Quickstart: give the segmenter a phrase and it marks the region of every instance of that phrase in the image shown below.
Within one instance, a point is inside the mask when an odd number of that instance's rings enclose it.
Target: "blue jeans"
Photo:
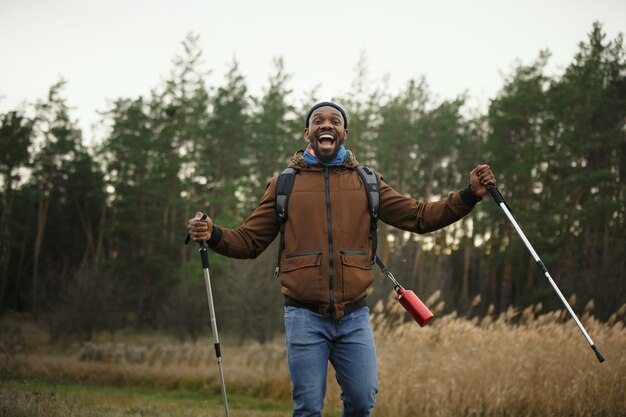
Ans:
[[[338,319],[323,316],[304,308],[285,306],[286,346],[290,373],[293,389],[292,393],[294,402],[293,417],[320,417],[326,392],[327,366],[329,360],[336,372],[336,378],[341,388],[341,397],[344,406],[342,417],[365,417],[370,416],[375,403],[375,396],[378,391],[377,376],[377,359],[372,330],[369,319],[369,309],[364,307]]]

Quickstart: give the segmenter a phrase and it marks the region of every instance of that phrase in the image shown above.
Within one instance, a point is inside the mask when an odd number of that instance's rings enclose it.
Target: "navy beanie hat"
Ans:
[[[337,104],[330,102],[320,102],[311,107],[306,116],[305,121],[305,127],[308,128],[309,126],[309,121],[312,114],[315,110],[321,107],[328,106],[332,107],[338,110],[342,115],[344,122],[344,128],[347,129],[348,127],[348,119],[346,114],[343,108]]]

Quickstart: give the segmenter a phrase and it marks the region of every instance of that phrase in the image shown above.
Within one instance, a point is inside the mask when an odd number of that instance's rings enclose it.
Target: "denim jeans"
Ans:
[[[286,346],[294,400],[294,417],[320,417],[326,392],[327,369],[329,360],[335,370],[337,380],[341,388],[341,398],[344,406],[342,417],[365,417],[370,416],[375,403],[375,396],[378,391],[377,380],[377,359],[372,330],[369,319],[369,309],[365,307],[337,319],[322,316],[305,308],[285,306]]]

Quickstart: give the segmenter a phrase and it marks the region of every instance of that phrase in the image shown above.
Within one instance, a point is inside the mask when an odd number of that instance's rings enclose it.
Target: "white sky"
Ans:
[[[438,1],[408,0],[338,0],[332,1],[261,0],[0,0],[0,113],[45,98],[48,88],[62,76],[68,81],[65,95],[73,108],[72,117],[78,120],[88,141],[94,134],[90,126],[99,120],[98,112],[106,109],[108,101],[121,97],[147,96],[170,72],[173,57],[182,52],[181,42],[189,32],[198,32],[207,70],[213,70],[208,85],[221,85],[227,69],[235,56],[252,94],[260,94],[273,70],[273,58],[284,57],[287,72],[293,75],[290,85],[296,100],[320,84],[318,98],[325,99],[346,94],[355,75],[355,67],[362,52],[367,54],[371,80],[378,84],[388,73],[392,89],[399,90],[409,79],[425,76],[432,92],[442,99],[454,97],[466,91],[475,105],[484,107],[502,86],[502,74],[508,74],[517,59],[530,64],[546,47],[553,53],[547,73],[557,74],[572,61],[580,41],[586,41],[594,20],[600,21],[609,40],[626,31],[626,0],[491,0],[442,0]]]

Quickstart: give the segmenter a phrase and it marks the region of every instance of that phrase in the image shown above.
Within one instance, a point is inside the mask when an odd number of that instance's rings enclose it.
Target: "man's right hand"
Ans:
[[[201,212],[197,212],[194,218],[189,219],[187,225],[188,232],[191,237],[194,241],[208,241],[212,235],[213,227],[213,223],[210,216],[203,220],[201,220],[204,214]]]

